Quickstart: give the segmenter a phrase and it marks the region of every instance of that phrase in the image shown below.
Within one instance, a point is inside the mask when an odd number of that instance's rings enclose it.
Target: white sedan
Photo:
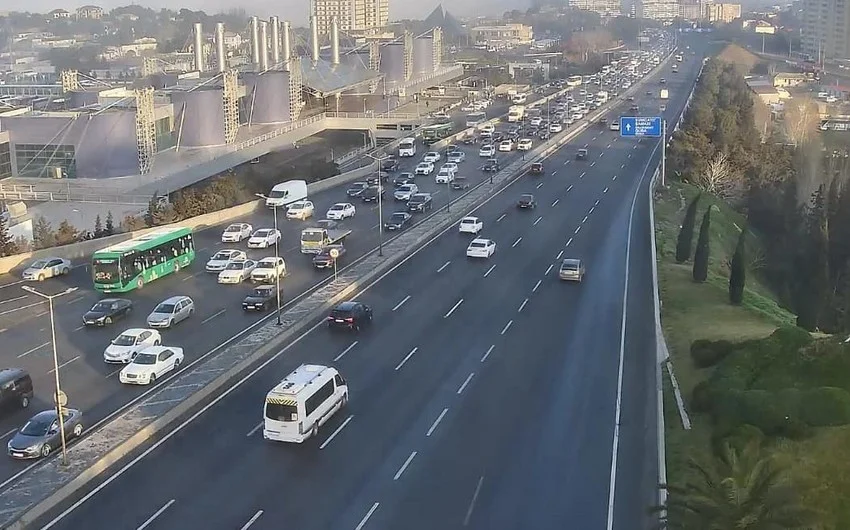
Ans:
[[[208,272],[215,273],[222,272],[230,262],[235,261],[246,260],[247,256],[244,251],[232,249],[224,249],[217,252],[210,258],[206,264],[205,269]]]
[[[503,152],[510,152],[513,148],[513,142],[510,140],[503,140],[503,141],[499,143],[498,150],[498,151]]]
[[[56,257],[49,257],[35,261],[24,270],[22,276],[22,280],[33,280],[42,281],[46,279],[62,275],[67,275],[71,269],[71,262],[67,259]]]
[[[496,247],[496,243],[492,240],[480,238],[475,238],[469,245],[466,251],[466,256],[472,258],[489,258],[494,254]]]
[[[353,217],[356,213],[356,209],[354,205],[350,203],[336,203],[326,212],[326,218],[332,220],[336,220],[338,221]]]
[[[233,223],[226,228],[222,234],[221,239],[222,243],[239,242],[249,237],[253,231],[253,226],[248,223]]]
[[[110,345],[105,349],[103,357],[105,363],[119,363],[126,364],[132,361],[140,350],[150,346],[157,346],[161,344],[161,336],[159,332],[152,329],[136,328],[132,328],[123,332],[117,337],[111,341]]]
[[[451,171],[451,172],[456,174],[459,168],[457,163],[455,162],[447,162],[441,166],[441,170],[444,169]]]
[[[563,131],[563,126],[559,123],[554,123],[550,125],[549,129],[550,133],[559,133]]]
[[[150,346],[139,351],[131,363],[122,369],[119,374],[120,383],[145,385],[154,383],[157,379],[178,368],[184,359],[183,349],[178,347],[162,346]]]
[[[255,231],[248,240],[247,246],[250,248],[267,248],[279,242],[281,238],[280,231],[273,229],[264,228]]]
[[[483,146],[479,150],[479,157],[492,157],[495,153],[495,148],[492,144],[488,144]]]
[[[468,233],[477,235],[483,228],[483,220],[473,216],[469,216],[461,219],[459,226],[459,233]]]
[[[219,284],[238,284],[243,282],[250,277],[257,265],[257,262],[253,260],[244,260],[240,261],[234,261],[228,264],[226,268],[218,274],[218,278],[217,280]]]
[[[305,220],[313,216],[314,212],[314,204],[310,201],[299,201],[290,205],[287,210],[286,215],[287,219],[294,219]]]
[[[435,178],[435,182],[438,184],[447,184],[450,182],[454,181],[455,176],[455,172],[454,172],[444,167],[439,170],[439,172]]]
[[[267,257],[260,260],[252,272],[250,276],[252,282],[262,282],[269,283],[273,282],[278,278],[284,277],[286,273],[286,265],[283,257]]]
[[[435,167],[433,162],[421,162],[416,166],[415,171],[415,175],[429,175],[433,172]]]
[[[439,152],[432,151],[426,153],[423,158],[423,162],[429,162],[434,163],[438,162],[441,158],[441,156]]]

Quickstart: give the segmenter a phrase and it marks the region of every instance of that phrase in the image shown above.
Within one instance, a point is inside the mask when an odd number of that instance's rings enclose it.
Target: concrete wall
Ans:
[[[225,145],[223,100],[222,88],[210,88],[208,89],[200,89],[189,92],[173,92],[172,97],[175,113],[175,136],[179,147],[207,147]]]

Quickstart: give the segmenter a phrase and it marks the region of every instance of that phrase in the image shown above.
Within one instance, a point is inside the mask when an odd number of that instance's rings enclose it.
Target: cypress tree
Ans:
[[[113,235],[115,232],[114,221],[112,213],[110,209],[107,214],[104,230],[104,235],[109,236]]]
[[[699,193],[689,205],[686,211],[677,239],[676,254],[675,258],[677,263],[681,264],[686,262],[690,259],[695,225],[695,221],[700,195]]]
[[[694,282],[705,282],[707,278],[709,254],[710,220],[711,205],[704,214],[701,224],[694,256],[694,262],[692,272]]]
[[[746,226],[740,233],[732,260],[729,281],[729,291],[730,303],[733,305],[739,305],[742,303],[746,278],[745,255]]]

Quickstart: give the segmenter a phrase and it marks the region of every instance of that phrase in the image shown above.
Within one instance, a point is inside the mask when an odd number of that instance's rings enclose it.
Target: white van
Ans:
[[[292,180],[275,185],[269,193],[266,199],[266,206],[271,207],[279,207],[288,205],[295,202],[303,200],[307,198],[307,183],[303,180]]]
[[[348,388],[346,382],[335,368],[319,365],[304,364],[291,373],[267,394],[264,407],[264,424],[263,435],[266,440],[301,443],[308,438],[316,436],[320,427],[335,413],[348,403]]]
[[[406,137],[401,140],[399,144],[398,151],[398,157],[412,157],[416,155],[416,151],[415,138],[410,137]]]

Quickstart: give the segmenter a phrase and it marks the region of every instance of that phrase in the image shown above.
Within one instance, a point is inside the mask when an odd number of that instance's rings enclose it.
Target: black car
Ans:
[[[399,167],[399,163],[397,159],[393,158],[389,158],[383,160],[381,164],[381,170],[388,172],[393,172],[397,171]]]
[[[348,189],[346,193],[348,197],[355,197],[359,196],[363,191],[369,187],[368,183],[364,182],[354,182]]]
[[[588,156],[588,150],[586,149],[579,149],[576,155],[576,160],[586,160]]]
[[[541,175],[545,174],[545,172],[543,164],[539,162],[536,162],[531,165],[530,169],[530,173],[533,175]]]
[[[360,195],[361,200],[365,203],[368,202],[377,202],[379,195],[380,195],[382,199],[385,194],[385,189],[381,186],[370,186],[363,191]]]
[[[335,307],[327,318],[328,327],[332,330],[335,329],[343,329],[358,332],[362,329],[371,325],[373,320],[372,309],[364,303],[354,301],[341,302],[336,308]]]
[[[536,200],[532,194],[524,194],[520,196],[520,197],[517,203],[517,208],[527,209],[531,209],[536,208]]]
[[[466,136],[463,140],[463,144],[468,145],[472,145],[477,143],[479,138],[475,135],[468,135],[470,136]]]
[[[450,185],[450,189],[461,191],[469,188],[470,184],[467,178],[459,176],[454,178]]]
[[[402,172],[395,176],[392,181],[393,184],[396,188],[406,184],[414,183],[415,177],[413,173],[407,172]]]
[[[10,408],[27,408],[32,400],[34,393],[33,383],[31,377],[25,370],[17,368],[7,368],[0,371],[0,406],[4,411]]]
[[[389,231],[396,231],[403,230],[411,221],[412,217],[410,213],[404,212],[394,212],[390,217],[387,222],[384,223],[384,228]]]
[[[603,127],[608,125],[608,119],[606,118],[600,118],[598,123],[599,123],[600,126],[604,126]]]
[[[638,113],[639,111],[639,106],[637,105],[633,105],[630,107],[630,111],[634,113]]]
[[[320,269],[333,268],[335,259],[337,263],[345,256],[346,250],[344,246],[340,245],[330,245],[325,247],[316,255],[314,257],[312,261],[315,268]],[[333,250],[335,250],[336,258],[332,256]]]
[[[245,298],[242,303],[242,307],[244,311],[258,311],[265,312],[276,306],[276,297],[277,299],[276,285],[261,285],[253,289]]]
[[[484,172],[498,172],[500,169],[500,165],[497,159],[489,159],[482,168]]]
[[[83,321],[86,326],[103,326],[112,324],[115,321],[128,315],[132,310],[132,303],[129,299],[108,298],[99,301],[87,312],[83,316]]]
[[[379,171],[378,173],[367,177],[366,182],[369,186],[375,186],[382,182],[388,182],[389,178],[389,174],[383,171]]]
[[[505,137],[504,133],[500,132],[495,132],[492,137],[494,143],[497,143],[505,139]]]
[[[543,129],[538,135],[539,140],[547,140],[551,137],[551,133],[547,130]]]
[[[628,99],[628,101],[633,102],[635,101],[635,97],[633,96],[629,96]]]
[[[408,212],[424,212],[430,210],[432,207],[432,198],[430,194],[424,193],[418,193],[413,195],[407,203]]]

